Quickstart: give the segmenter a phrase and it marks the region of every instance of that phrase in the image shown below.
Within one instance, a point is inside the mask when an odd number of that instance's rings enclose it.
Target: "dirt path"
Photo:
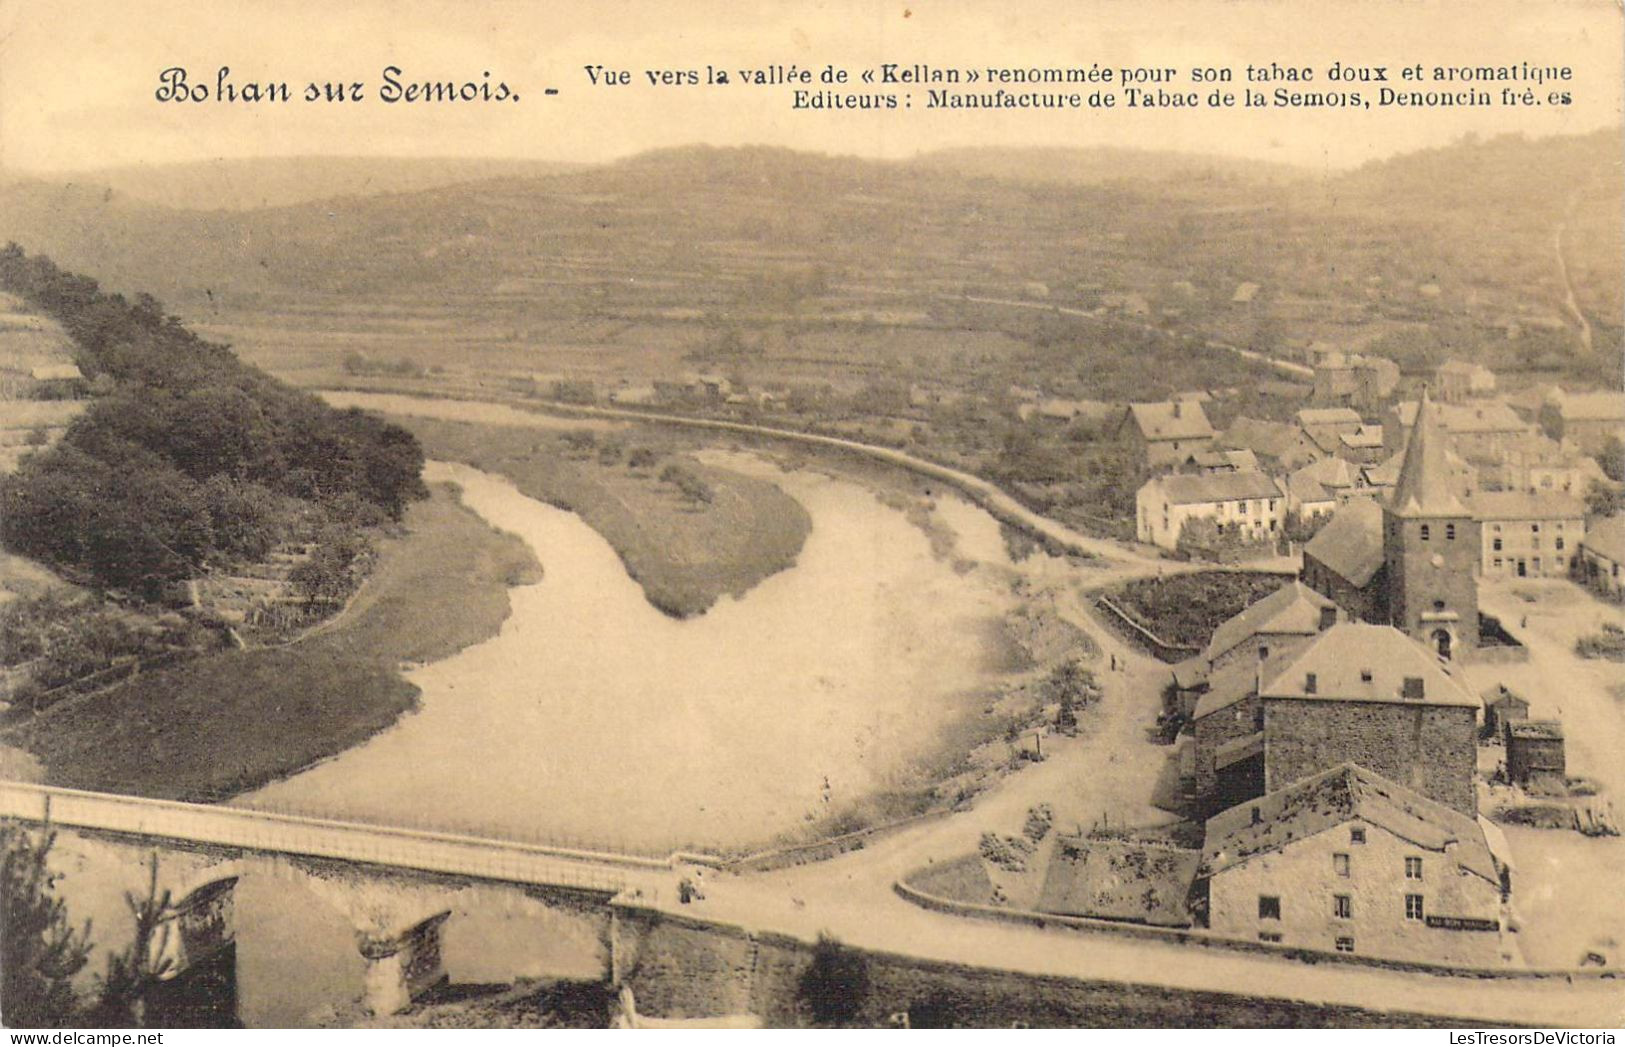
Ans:
[[[1580,308],[1563,247],[1563,241],[1580,198],[1586,187],[1577,188],[1571,193],[1564,214],[1554,233],[1554,251],[1561,280],[1564,290],[1564,308],[1575,321],[1583,350],[1589,356],[1593,351],[1593,332],[1588,320]]]

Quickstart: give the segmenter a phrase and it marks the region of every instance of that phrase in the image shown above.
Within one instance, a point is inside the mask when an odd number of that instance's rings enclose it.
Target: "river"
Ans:
[[[675,846],[730,847],[762,842],[911,776],[941,748],[941,729],[956,718],[977,714],[1007,659],[997,623],[1012,604],[1009,563],[990,518],[952,497],[939,499],[938,521],[965,539],[954,557],[935,556],[925,532],[858,483],[809,470],[783,472],[758,457],[734,454],[724,464],[771,478],[805,506],[814,524],[798,562],[737,599],[727,597],[698,619],[675,621],[651,607],[608,543],[576,516],[526,497],[504,479],[461,464],[429,463],[426,480],[459,484],[464,502],[492,525],[523,538],[545,566],[542,582],[510,590],[512,613],[496,637],[407,675],[422,691],[420,708],[365,744],[239,800],[247,805],[549,841],[653,851]]]

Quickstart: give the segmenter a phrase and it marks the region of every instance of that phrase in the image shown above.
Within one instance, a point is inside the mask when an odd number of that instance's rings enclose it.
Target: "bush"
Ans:
[[[77,932],[69,923],[64,902],[55,896],[56,875],[49,870],[48,856],[55,837],[47,830],[38,835],[14,823],[0,825],[0,941],[0,1008],[8,1028],[46,1028],[73,1025],[78,1002],[71,981],[89,959],[89,924]]]
[[[860,1015],[871,991],[871,982],[868,957],[863,953],[849,948],[827,933],[821,933],[814,947],[810,964],[802,973],[798,987],[798,997],[816,1025],[829,1026],[850,1023]]]

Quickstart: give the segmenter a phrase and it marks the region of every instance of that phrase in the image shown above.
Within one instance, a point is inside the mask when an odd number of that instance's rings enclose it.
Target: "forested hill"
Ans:
[[[659,309],[746,317],[793,286],[802,317],[925,308],[966,291],[1005,298],[1042,285],[1051,303],[1089,308],[1133,294],[1183,334],[1277,349],[1283,340],[1329,340],[1372,349],[1420,371],[1453,354],[1551,377],[1590,374],[1575,354],[1574,301],[1602,345],[1617,344],[1624,301],[1619,130],[1571,137],[1470,139],[1328,177],[1280,177],[1268,166],[1115,151],[961,151],[894,163],[763,148],[684,147],[545,175],[530,173],[406,192],[229,212],[158,208],[106,186],[19,181],[0,187],[0,234],[32,245],[114,287],[153,290],[184,314],[230,325],[234,314],[295,312],[328,295],[352,308],[381,303],[427,309],[450,300],[478,304],[481,319],[512,329],[584,315],[644,318]],[[1244,309],[1231,301],[1242,282],[1260,287]],[[1107,177],[1113,171],[1165,171],[1163,178]]]
[[[221,560],[261,558],[283,540],[323,538],[323,531],[353,529],[401,516],[409,500],[424,496],[421,449],[409,432],[358,411],[339,411],[242,363],[225,347],[200,340],[147,294],[130,301],[13,244],[0,251],[0,286],[59,322],[74,341],[76,362],[98,395],[56,446],[27,455],[17,472],[0,482],[0,516],[5,546],[98,586],[155,598],[167,582],[184,579]]]

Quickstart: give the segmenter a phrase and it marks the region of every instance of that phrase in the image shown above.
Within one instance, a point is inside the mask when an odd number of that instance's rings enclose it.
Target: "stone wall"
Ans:
[[[1335,700],[1270,699],[1265,701],[1265,788],[1270,791],[1350,761],[1470,816],[1476,815],[1476,710],[1470,707]]]
[[[1301,1002],[1115,982],[1045,976],[867,952],[871,989],[851,1024],[870,1028],[898,1024],[905,1013],[910,1026],[1114,1028],[1118,1027],[1458,1027],[1469,1022]],[[616,905],[617,966],[634,991],[640,1014],[663,1018],[756,1014],[768,1027],[804,1027],[809,1021],[798,1001],[798,983],[811,958],[812,944],[778,934],[751,935],[741,929]]]

